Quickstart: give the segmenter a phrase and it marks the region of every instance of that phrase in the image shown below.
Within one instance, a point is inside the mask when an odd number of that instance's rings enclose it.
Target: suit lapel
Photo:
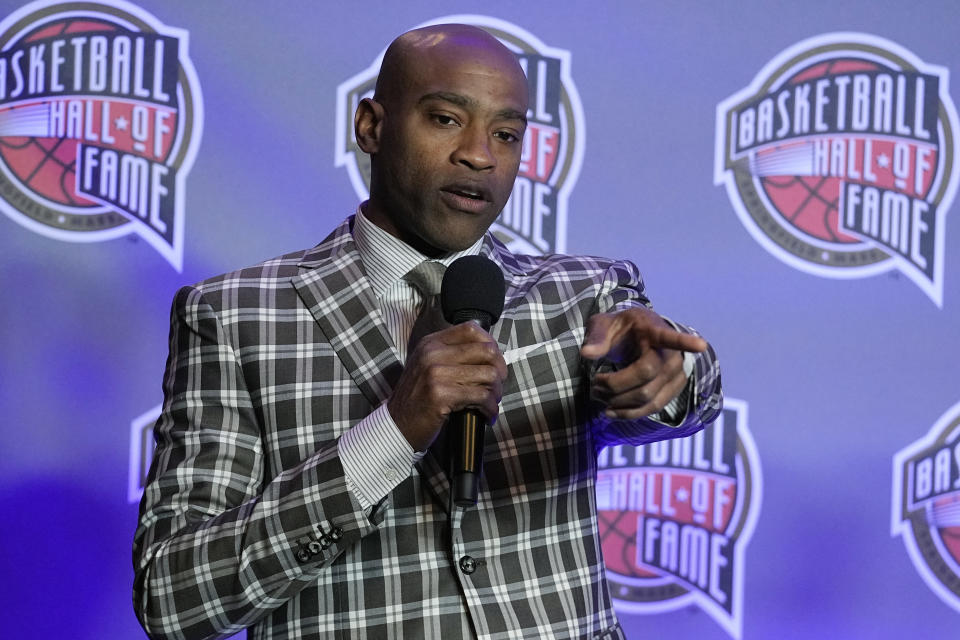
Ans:
[[[502,352],[517,347],[516,328],[514,318],[517,307],[524,302],[524,284],[527,273],[514,255],[489,232],[485,237],[481,253],[496,263],[504,274],[505,282],[505,300],[504,309],[500,319],[491,329],[491,335],[498,343]]]
[[[306,255],[299,265],[301,273],[291,281],[297,292],[358,387],[372,405],[377,406],[386,400],[399,378],[402,366],[388,333],[371,286],[367,278],[350,232],[350,223],[352,219],[348,219],[325,240]]]

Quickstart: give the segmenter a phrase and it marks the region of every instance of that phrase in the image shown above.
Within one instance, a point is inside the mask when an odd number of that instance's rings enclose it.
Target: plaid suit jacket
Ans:
[[[481,251],[500,266],[507,282],[505,312],[491,331],[509,363],[498,421],[487,433],[479,501],[475,509],[456,510],[450,528],[446,511],[449,486],[440,461],[430,451],[383,502],[366,513],[348,489],[338,453],[338,437],[387,399],[402,370],[351,237],[350,218],[318,246],[184,288],[175,296],[162,414],[155,428],[157,447],[143,498],[134,545],[134,609],[147,632],[157,638],[221,638],[251,625],[250,638],[623,638],[606,586],[596,518],[595,489],[598,450],[607,443],[640,443],[692,434],[714,419],[722,405],[719,369],[712,350],[696,356],[696,396],[686,422],[676,429],[648,421],[607,421],[589,400],[590,368],[578,355],[590,314],[648,304],[639,273],[632,264],[588,257],[514,255],[488,233]]]

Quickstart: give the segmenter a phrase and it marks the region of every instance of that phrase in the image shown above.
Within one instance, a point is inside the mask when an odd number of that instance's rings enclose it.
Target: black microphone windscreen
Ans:
[[[477,320],[487,329],[498,320],[504,306],[505,286],[503,275],[499,267],[485,256],[476,255],[461,257],[452,263],[445,272],[441,287],[441,305],[445,319],[452,325],[469,320]]]

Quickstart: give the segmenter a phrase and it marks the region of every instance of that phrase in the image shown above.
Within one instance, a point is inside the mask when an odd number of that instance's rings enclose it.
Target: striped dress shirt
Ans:
[[[357,211],[353,230],[354,240],[368,278],[378,301],[380,310],[401,362],[406,362],[407,344],[424,298],[420,291],[404,279],[405,275],[422,262],[430,259],[368,220],[360,207]],[[415,452],[400,431],[383,402],[375,411],[344,434],[341,443],[341,457],[348,485],[360,503],[367,508],[379,502],[410,474],[414,464],[421,459],[425,452]],[[479,254],[482,238],[465,250],[444,255],[435,260],[447,266],[460,257]]]

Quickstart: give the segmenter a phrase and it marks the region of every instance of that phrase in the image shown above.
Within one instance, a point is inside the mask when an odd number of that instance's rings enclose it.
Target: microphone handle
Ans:
[[[452,498],[458,507],[469,507],[477,504],[479,481],[481,475],[482,457],[486,428],[486,419],[479,411],[468,409],[452,413],[448,423],[448,443],[450,444],[451,484]]]
[[[472,408],[452,413],[446,426],[450,454],[450,473],[452,498],[455,504],[460,507],[476,506],[478,498],[478,490],[482,467],[482,457],[487,424],[484,415]],[[474,320],[478,322],[485,331],[489,330],[493,319],[488,313],[471,309],[464,309],[454,313],[453,324]]]

